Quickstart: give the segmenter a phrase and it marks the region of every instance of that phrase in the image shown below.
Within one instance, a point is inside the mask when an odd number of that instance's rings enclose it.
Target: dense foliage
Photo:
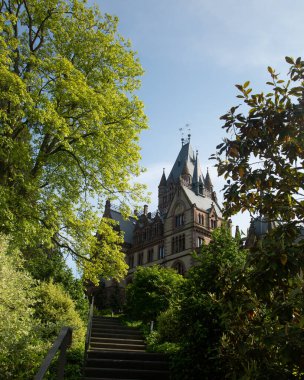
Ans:
[[[62,286],[51,282],[42,282],[34,279],[25,268],[25,262],[20,253],[11,247],[7,239],[1,236],[0,241],[0,287],[1,291],[0,302],[0,377],[7,379],[32,379],[39,367],[48,350],[53,343],[62,327],[69,326],[73,328],[73,344],[69,354],[69,363],[65,377],[67,379],[79,379],[83,356],[85,328],[86,323],[82,318],[81,313],[77,312],[75,303],[69,295],[64,291]],[[55,361],[52,371],[56,374]]]
[[[117,34],[117,18],[107,15],[101,15],[97,8],[88,7],[85,0],[5,0],[0,2],[0,209],[1,231],[12,236],[14,242],[22,251],[40,247],[47,249],[57,246],[60,250],[72,255],[84,272],[84,276],[96,282],[99,276],[120,278],[125,274],[126,268],[120,249],[121,238],[105,218],[101,224],[91,200],[99,198],[101,208],[105,198],[120,198],[124,211],[129,202],[138,201],[143,187],[130,181],[141,172],[138,162],[140,158],[138,142],[139,134],[146,126],[143,105],[134,94],[140,83],[139,79],[143,71],[129,43]],[[102,248],[92,231],[98,232],[103,238]]]
[[[73,336],[72,347],[84,346],[85,336],[85,324],[75,309],[75,304],[69,295],[63,291],[63,287],[58,284],[42,282],[37,289],[37,301],[35,309],[35,317],[40,320],[46,338],[54,341],[58,335],[62,326],[70,326],[73,330]]]
[[[145,322],[155,321],[157,316],[168,307],[171,299],[175,297],[178,297],[179,291],[184,282],[184,278],[172,269],[155,265],[148,267],[141,267],[139,266],[134,274],[132,283],[127,286],[126,295],[126,311],[128,315],[136,320],[141,320]]]
[[[60,284],[73,300],[75,304],[76,309],[81,316],[83,320],[86,320],[88,313],[88,301],[84,293],[84,285],[82,280],[78,278],[75,278],[71,270],[62,256],[59,249],[54,248],[50,250],[43,249],[31,250],[30,254],[25,256],[24,266],[27,271],[30,272],[31,276],[35,279],[46,282],[53,281],[51,282]]]
[[[231,237],[230,231],[225,227],[214,231],[211,243],[202,247],[200,254],[196,257],[197,265],[190,269],[178,300],[172,300],[169,310],[158,319],[159,324],[158,328],[160,344],[167,340],[178,344],[179,348],[174,359],[174,379],[195,379],[199,378],[210,379],[224,378],[225,372],[224,366],[220,359],[218,351],[222,336],[226,330],[222,323],[226,302],[222,303],[223,295],[232,285],[239,270],[244,266],[247,253],[239,248],[239,242]],[[175,326],[171,331],[171,335],[165,332],[163,328],[164,323]]]
[[[20,254],[15,250],[8,254],[8,241],[2,236],[0,236],[0,341],[0,368],[1,378],[10,379],[28,379],[32,377],[34,373],[35,365],[41,359],[44,352],[44,347],[37,331],[39,325],[39,321],[35,320],[34,316],[36,300],[36,294],[35,290],[36,284],[35,280],[27,272],[23,270],[23,262]]]
[[[304,314],[303,241],[298,239],[299,232],[287,225],[273,230],[255,245],[249,252],[240,247],[238,239],[232,238],[228,230],[223,228],[214,231],[211,243],[207,246],[203,246],[201,252],[197,258],[197,265],[190,270],[185,281],[179,291],[179,298],[170,298],[169,307],[158,316],[156,326],[157,330],[148,336],[148,342],[153,350],[171,353],[173,379],[257,379],[262,380],[277,379],[302,379],[304,375],[303,353],[304,349]]]

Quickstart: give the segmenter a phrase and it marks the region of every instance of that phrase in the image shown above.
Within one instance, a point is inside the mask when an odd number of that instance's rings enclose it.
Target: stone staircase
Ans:
[[[99,380],[122,379],[142,380],[146,379],[169,380],[170,376],[168,364],[164,355],[155,353],[147,353],[145,350],[145,343],[138,329],[123,326],[120,321],[115,318],[93,317],[91,335],[84,371],[84,375],[83,380]]]

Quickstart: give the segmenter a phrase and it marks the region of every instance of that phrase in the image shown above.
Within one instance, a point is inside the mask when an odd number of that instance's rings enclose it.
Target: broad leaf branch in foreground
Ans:
[[[238,96],[246,107],[246,113],[240,112],[240,105],[233,107],[221,118],[224,122],[223,128],[232,135],[217,146],[217,154],[212,156],[217,160],[218,173],[227,179],[224,191],[226,214],[231,215],[240,211],[248,210],[252,213],[259,213],[267,217],[271,220],[296,221],[304,220],[304,205],[299,199],[304,189],[304,95],[304,62],[299,58],[295,60],[286,56],[286,60],[290,66],[287,80],[280,79],[278,74],[270,66],[268,70],[272,79],[267,84],[270,88],[269,92],[253,94],[248,82],[236,86],[240,92]]]

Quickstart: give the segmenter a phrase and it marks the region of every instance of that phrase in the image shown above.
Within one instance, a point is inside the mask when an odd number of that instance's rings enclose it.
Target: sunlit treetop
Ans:
[[[142,103],[134,94],[140,85],[140,77],[144,72],[129,42],[117,33],[117,18],[109,15],[102,15],[97,8],[88,7],[84,0],[1,0],[0,5],[0,210],[1,230],[14,236],[21,247],[59,245],[63,249],[73,254],[81,266],[91,260],[92,231],[97,231],[100,222],[90,202],[98,197],[102,204],[106,198],[120,199],[123,209],[128,211],[127,206],[141,200],[143,187],[132,180],[142,172],[138,163],[140,159],[139,133],[148,126]]]

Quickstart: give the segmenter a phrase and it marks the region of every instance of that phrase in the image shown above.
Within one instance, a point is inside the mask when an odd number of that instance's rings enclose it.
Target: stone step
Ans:
[[[95,318],[92,319],[93,323],[98,323],[109,324],[122,325],[122,322],[119,320],[105,320],[101,318],[95,319],[97,318],[93,319]]]
[[[83,374],[83,380],[160,380],[167,380],[170,378],[169,367],[165,355],[153,353],[149,353],[145,352],[146,346],[139,329],[133,327],[123,326],[120,321],[112,318],[94,317],[92,321],[92,328],[90,342]]]
[[[134,379],[165,380],[169,379],[169,371],[146,370],[142,369],[125,369],[115,368],[117,369],[111,368],[98,368],[84,367],[84,377],[98,377],[102,376],[107,378],[116,379]]]
[[[88,354],[88,358],[102,359],[131,360],[152,361],[166,361],[167,359],[165,355],[157,353],[139,352],[137,353],[124,351],[126,352],[116,351],[117,352],[109,351],[89,351]]]
[[[114,337],[116,338],[99,337],[94,335],[94,336],[91,337],[91,343],[108,343],[119,344],[136,345],[141,344],[139,345],[145,344],[144,340],[142,339],[129,339]]]
[[[113,338],[126,339],[142,339],[142,334],[138,333],[140,332],[132,333],[123,333],[115,332],[111,333],[105,332],[95,331],[90,335],[93,337]]]
[[[169,369],[168,363],[165,361],[152,361],[136,360],[114,359],[100,359],[88,358],[86,362],[86,367],[97,368],[95,367],[104,368],[118,368],[131,369],[160,370],[160,371]]]
[[[136,334],[140,334],[140,331],[136,329],[126,328],[128,327],[119,326],[115,328],[111,327],[112,328],[107,328],[103,326],[101,326],[93,325],[92,330],[92,332],[99,332],[97,331],[111,333],[111,332],[128,333],[132,334],[132,333]]]
[[[105,350],[109,349],[114,350],[112,349],[121,350],[119,349],[128,350],[145,350],[145,344],[133,344],[113,343],[102,343],[96,342],[92,341],[94,342],[90,342],[90,350],[100,349],[104,349]]]
[[[89,351],[87,352],[100,352],[109,351],[113,352],[117,351],[124,352],[136,352],[134,353],[141,352],[145,352],[145,347],[143,348],[129,348],[131,347],[120,348],[102,347],[94,347],[90,348],[89,346]]]

